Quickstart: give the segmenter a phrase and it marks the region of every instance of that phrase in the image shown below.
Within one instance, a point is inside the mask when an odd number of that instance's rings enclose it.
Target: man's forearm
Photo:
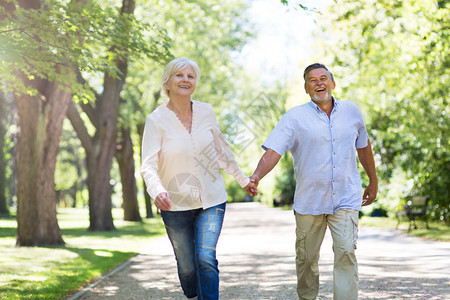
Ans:
[[[368,142],[368,146],[361,149],[357,149],[358,153],[358,157],[365,171],[369,178],[369,185],[365,189],[363,195],[362,206],[366,206],[372,204],[375,200],[377,196],[378,186],[378,179],[376,173],[376,169],[372,150],[371,145],[369,140]]]
[[[254,172],[252,176],[257,176],[258,180],[258,181],[264,177],[266,175],[273,169],[280,159],[281,157],[279,154],[271,149],[268,149],[263,155],[260,160],[257,167]]]
[[[377,179],[376,169],[375,165],[374,158],[370,141],[368,141],[368,143],[367,147],[359,149],[357,149],[359,161],[360,161],[368,177],[370,182],[375,183],[373,184],[378,183],[378,177]]]

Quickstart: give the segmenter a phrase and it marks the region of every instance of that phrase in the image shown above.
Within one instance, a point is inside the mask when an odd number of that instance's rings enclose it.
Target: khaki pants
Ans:
[[[352,300],[358,298],[358,277],[357,262],[355,254],[358,226],[358,211],[354,210],[341,209],[331,215],[302,215],[295,213],[296,221],[296,258],[297,280],[297,292],[300,299],[316,299],[319,291],[319,270],[318,266],[320,246],[322,244],[327,225],[330,229],[333,241],[334,260],[333,283],[335,300]]]

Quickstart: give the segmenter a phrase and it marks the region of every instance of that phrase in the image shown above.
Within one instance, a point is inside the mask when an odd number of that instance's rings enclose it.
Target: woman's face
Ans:
[[[174,73],[169,79],[166,85],[169,93],[169,97],[176,96],[176,95],[183,96],[191,96],[195,90],[196,86],[196,79],[194,69],[190,66],[186,67],[186,68]]]

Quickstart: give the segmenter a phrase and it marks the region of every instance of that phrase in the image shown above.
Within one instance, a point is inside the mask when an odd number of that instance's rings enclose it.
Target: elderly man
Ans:
[[[353,102],[334,99],[332,93],[336,84],[330,71],[322,64],[316,63],[307,67],[304,72],[305,91],[312,98],[310,102],[290,109],[280,120],[262,146],[265,151],[251,179],[256,184],[276,165],[285,151],[292,152],[296,183],[294,202],[294,210],[296,221],[296,250],[297,292],[300,299],[316,299],[319,289],[319,271],[318,266],[319,252],[327,227],[329,227],[333,238],[334,264],[334,299],[349,300],[358,298],[358,278],[357,261],[355,256],[358,222],[358,213],[362,206],[370,205],[377,196],[378,182],[372,150],[366,128],[360,110]],[[357,164],[356,153],[370,181],[363,194]]]

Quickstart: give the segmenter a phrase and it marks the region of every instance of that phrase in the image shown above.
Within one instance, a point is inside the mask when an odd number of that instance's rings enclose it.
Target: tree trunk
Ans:
[[[0,90],[0,214],[4,215],[9,213],[7,205],[6,186],[6,163],[4,155],[5,151],[6,129],[6,98],[3,92]]]
[[[117,65],[122,72],[122,76],[115,78],[106,73],[104,80],[104,92],[96,103],[96,111],[98,118],[96,133],[93,139],[93,146],[90,151],[86,151],[88,166],[88,183],[89,195],[90,231],[106,231],[115,229],[113,222],[111,208],[112,208],[111,199],[110,171],[112,166],[112,160],[115,154],[117,131],[117,123],[119,108],[120,94],[125,78],[127,65],[126,61],[118,61]]]
[[[111,123],[111,113],[109,120],[101,119],[101,114],[88,115],[96,127],[96,135],[91,138],[85,125],[73,101],[69,106],[67,113],[69,119],[81,142],[86,154],[87,174],[87,182],[89,197],[89,210],[90,222],[89,231],[102,231],[115,230],[112,217],[111,206],[111,197],[110,172],[112,164],[112,158],[114,154],[116,129],[115,122]],[[93,114],[99,110],[91,110]],[[97,124],[103,124],[102,128]],[[103,102],[98,99],[97,103]],[[113,112],[113,116],[118,117]],[[114,98],[105,98],[109,100]]]
[[[61,86],[60,82],[50,82],[38,76],[33,80],[29,80],[27,75],[17,71],[17,77],[27,86],[37,90],[37,97],[19,93],[14,96],[18,111],[18,126],[16,154],[17,224],[16,246],[37,246],[60,245],[64,244],[56,215],[56,205],[54,179],[54,175],[63,121],[69,104],[72,98],[69,85]],[[19,0],[18,4],[25,9],[37,9],[41,7],[40,0]],[[14,4],[10,5],[3,5],[10,14],[15,8]],[[59,76],[68,76],[65,69]],[[39,37],[35,36],[36,41],[39,41]],[[54,67],[59,68],[60,64]]]
[[[112,215],[112,204],[111,200],[112,188],[110,182],[110,172],[115,151],[117,131],[117,121],[119,106],[119,95],[123,82],[121,79],[116,79],[106,73],[104,80],[104,92],[97,102],[97,111],[98,121],[96,129],[96,133],[93,139],[93,147],[86,153],[88,168],[88,174],[89,206],[90,224],[89,231],[104,231],[115,230]]]
[[[142,221],[139,211],[139,208],[137,198],[137,190],[135,174],[134,155],[133,146],[130,135],[130,130],[122,128],[121,131],[121,138],[120,144],[117,145],[116,154],[116,159],[119,165],[122,187],[123,198],[124,220],[127,221]]]
[[[64,244],[59,226],[57,222],[54,183],[54,173],[59,145],[59,141],[62,130],[62,125],[68,105],[72,97],[71,93],[59,89],[55,83],[47,83],[46,93],[38,96],[18,95],[15,98],[18,110],[18,128],[16,161],[17,165],[17,229],[16,246],[35,246],[58,245]]]
[[[104,128],[105,135],[95,143],[94,149],[96,149],[96,151],[92,153],[86,153],[87,157],[88,173],[87,180],[89,195],[89,210],[90,222],[89,231],[106,231],[115,230],[112,215],[112,205],[111,200],[112,188],[110,182],[110,172],[112,164],[112,157],[114,156],[115,138],[115,125],[109,124],[110,128]]]
[[[18,78],[23,81],[25,85],[33,88],[38,91],[37,97],[18,93],[15,97],[18,113],[18,125],[16,157],[17,223],[16,246],[37,246],[60,245],[64,244],[59,226],[57,221],[54,182],[54,174],[63,122],[68,105],[72,97],[71,93],[59,87],[59,83],[50,82],[37,76],[31,82],[23,73],[17,73]],[[40,0],[18,0],[20,7],[27,9],[37,9],[41,7]],[[5,7],[7,12],[12,12],[16,6],[10,5]]]
[[[89,196],[90,231],[106,231],[115,229],[113,222],[111,208],[112,208],[111,199],[110,171],[112,166],[112,160],[115,154],[117,130],[117,123],[119,110],[120,96],[120,92],[125,81],[127,70],[127,58],[122,56],[116,59],[116,65],[121,73],[115,77],[105,72],[103,94],[95,100],[95,108],[89,105],[81,105],[96,128],[95,136],[90,138],[84,125],[75,108],[69,110],[69,118],[81,141],[86,153],[88,169],[88,176],[87,180],[88,184]],[[135,2],[131,0],[124,0],[122,5],[121,14],[131,14],[134,12]],[[112,52],[118,50],[113,48]],[[126,49],[121,49],[121,51],[126,51]]]

